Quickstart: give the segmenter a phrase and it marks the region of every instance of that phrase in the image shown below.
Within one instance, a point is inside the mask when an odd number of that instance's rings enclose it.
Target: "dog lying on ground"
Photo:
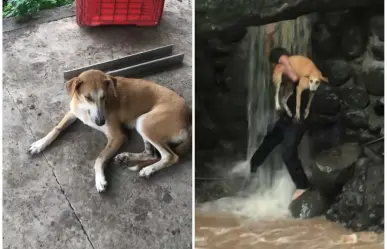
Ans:
[[[328,79],[325,77],[323,77],[321,72],[309,58],[303,56],[296,55],[288,57],[288,61],[291,67],[298,76],[300,80],[296,89],[296,111],[295,118],[298,122],[300,119],[300,115],[301,95],[304,90],[308,89],[310,90],[308,103],[307,104],[304,115],[304,120],[308,117],[310,109],[311,103],[313,99],[315,92],[318,88],[321,82],[324,81],[328,83]],[[294,93],[292,91],[288,91],[287,93],[283,95],[280,102],[279,95],[280,89],[282,81],[282,77],[285,69],[283,64],[276,64],[273,70],[273,82],[275,86],[275,107],[277,111],[281,111],[281,104],[288,115],[292,117],[293,115],[287,105],[288,98]]]
[[[142,153],[130,153],[126,152],[119,154],[115,157],[116,161],[150,161],[154,163],[141,169],[140,164],[129,168],[134,171],[139,171],[140,177],[148,177],[155,172],[178,162],[179,156],[188,150],[191,144],[191,110],[185,103],[184,99],[171,90],[146,80],[109,76],[98,70],[89,70],[66,82],[66,88],[70,96],[70,110],[56,127],[49,132],[46,136],[32,144],[28,151],[31,154],[36,154],[41,152],[55,140],[59,134],[73,123],[78,118],[84,123],[102,132],[107,136],[108,142],[105,148],[95,160],[95,182],[98,192],[104,191],[107,184],[104,173],[104,166],[117,152],[126,140],[123,127],[136,129],[143,139],[145,148]],[[153,152],[154,147],[159,153],[161,158],[157,158]],[[172,149],[171,145],[177,145]]]

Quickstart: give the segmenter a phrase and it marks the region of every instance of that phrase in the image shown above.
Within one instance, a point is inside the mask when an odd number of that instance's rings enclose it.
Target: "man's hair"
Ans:
[[[282,55],[290,56],[290,53],[285,49],[281,47],[277,47],[272,49],[269,55],[269,61],[272,63],[278,63],[279,60]]]

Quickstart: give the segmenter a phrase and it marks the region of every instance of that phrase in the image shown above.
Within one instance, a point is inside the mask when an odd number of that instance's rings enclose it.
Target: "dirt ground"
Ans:
[[[47,133],[57,123],[68,110],[68,97],[64,87],[63,71],[115,58],[169,44],[175,44],[175,53],[181,52],[185,53],[184,63],[182,67],[147,77],[178,92],[191,106],[191,69],[192,63],[191,46],[191,3],[186,1],[170,0],[166,2],[162,24],[157,28],[111,27],[84,29],[78,27],[73,17],[23,27],[5,32],[3,38],[3,180],[3,234],[4,248],[14,249],[45,248],[98,249],[159,248],[178,249],[191,248],[192,176],[191,156],[175,165],[156,174],[148,180],[139,178],[136,172],[110,164],[106,173],[109,186],[107,192],[99,194],[94,184],[94,161],[107,142],[103,134],[77,122],[65,132],[41,156],[29,157],[26,152],[30,144]],[[133,134],[124,150],[139,152],[144,149],[139,135]]]

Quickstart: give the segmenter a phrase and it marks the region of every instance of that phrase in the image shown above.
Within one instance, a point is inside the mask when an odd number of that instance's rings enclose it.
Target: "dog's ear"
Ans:
[[[104,83],[107,87],[107,88],[113,92],[114,97],[117,97],[117,89],[116,91],[117,85],[117,79],[115,77],[108,75],[107,74],[107,78],[104,82]]]
[[[83,82],[77,77],[75,77],[65,83],[66,87],[66,89],[69,95],[73,96],[75,93],[79,88]]]
[[[324,82],[329,83],[328,78],[327,78],[323,76],[321,78]]]

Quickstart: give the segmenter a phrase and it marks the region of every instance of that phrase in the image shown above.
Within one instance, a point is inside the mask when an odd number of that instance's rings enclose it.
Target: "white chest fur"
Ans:
[[[87,111],[82,109],[76,108],[73,106],[71,106],[71,110],[77,118],[83,122],[84,124],[89,126],[104,133],[106,136],[107,134],[107,126],[106,124],[102,126],[98,126],[93,122],[91,121],[90,116]]]

